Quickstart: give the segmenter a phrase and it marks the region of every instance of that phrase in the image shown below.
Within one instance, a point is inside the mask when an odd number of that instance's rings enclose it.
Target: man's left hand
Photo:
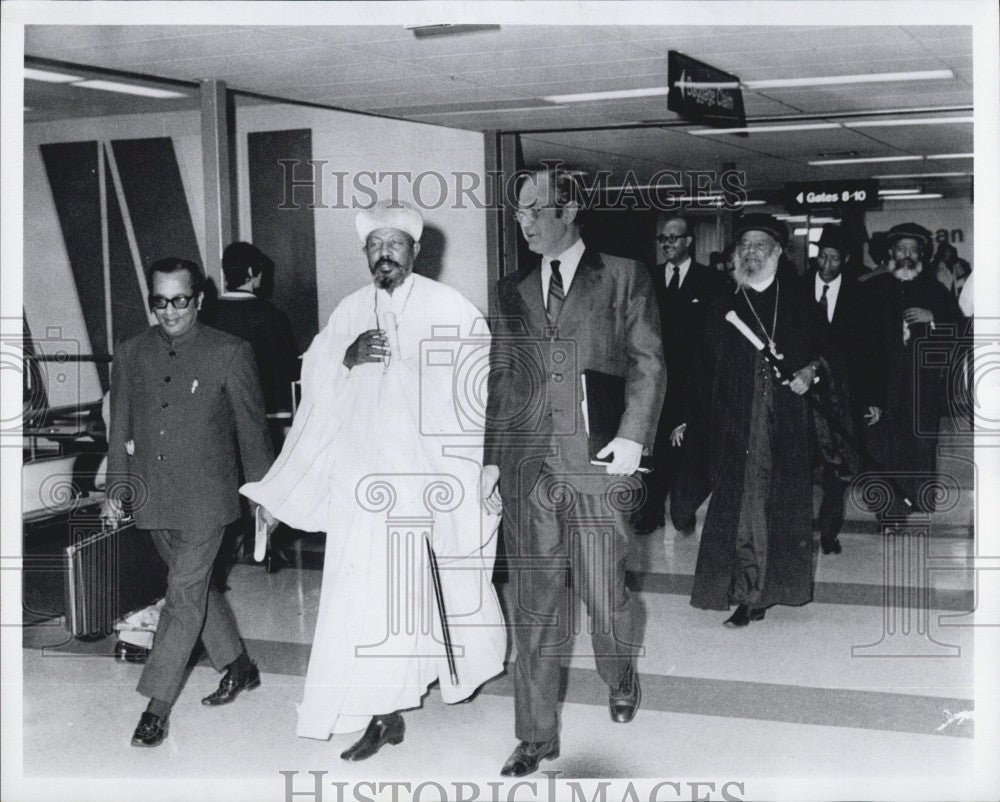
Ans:
[[[811,387],[817,375],[817,368],[810,363],[795,373],[793,378],[789,384],[789,388],[798,395],[804,395]]]
[[[927,309],[918,307],[911,307],[904,310],[903,316],[904,320],[907,324],[923,323],[926,324],[933,323],[934,319],[931,311]]]
[[[613,453],[612,462],[606,466],[606,473],[616,475],[631,475],[638,469],[642,453],[642,444],[624,438],[616,437],[596,455],[598,459],[602,459]]]

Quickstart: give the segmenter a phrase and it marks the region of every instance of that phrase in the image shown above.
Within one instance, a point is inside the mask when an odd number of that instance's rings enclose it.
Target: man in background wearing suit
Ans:
[[[609,711],[614,722],[629,723],[639,704],[637,605],[625,587],[625,561],[630,533],[628,518],[640,483],[633,477],[643,452],[652,446],[663,399],[665,378],[657,308],[647,269],[640,263],[588,250],[580,237],[580,190],[566,173],[551,172],[531,174],[520,187],[516,217],[528,246],[541,260],[500,281],[498,288],[499,319],[495,321],[481,490],[487,509],[502,510],[505,544],[511,573],[509,617],[517,647],[514,681],[517,746],[500,773],[520,777],[536,770],[540,761],[559,756],[558,700],[562,670],[560,658],[571,654],[574,612],[565,583],[569,572],[575,593],[585,602],[592,624],[592,641],[598,672],[609,687]],[[625,408],[616,436],[597,456],[612,458],[608,466],[591,465],[581,407],[581,373],[588,368],[625,377]]]
[[[266,426],[261,389],[249,343],[199,323],[197,316],[202,300],[203,273],[196,263],[171,257],[151,264],[149,303],[159,324],[117,345],[113,366],[109,429],[108,486],[104,517],[116,524],[124,517],[123,500],[130,500],[137,528],[150,530],[157,549],[169,568],[168,585],[152,651],[142,672],[137,691],[151,700],[132,737],[132,746],[155,747],[166,737],[170,710],[180,692],[189,659],[200,637],[216,671],[227,669],[217,691],[202,700],[207,707],[229,703],[242,691],[259,687],[261,675],[244,648],[232,611],[223,595],[210,585],[210,574],[226,525],[240,516],[238,481],[240,462],[247,479],[260,480],[272,462],[273,453]]]
[[[846,367],[851,419],[856,428],[877,423],[881,416],[881,410],[873,401],[870,354],[872,349],[871,312],[852,270],[847,270],[849,250],[839,226],[829,224],[824,227],[818,244],[817,268],[807,279],[830,327],[831,336]],[[842,550],[838,537],[844,521],[846,494],[851,477],[847,467],[825,460],[822,471],[822,499],[818,521],[823,554],[839,554]]]
[[[721,275],[709,267],[693,261],[691,250],[693,242],[689,222],[679,214],[660,219],[657,228],[656,242],[667,261],[653,272],[653,284],[660,313],[664,357],[667,373],[667,389],[653,452],[653,471],[644,476],[646,493],[643,505],[633,521],[636,534],[647,534],[665,524],[665,497],[672,492],[681,463],[680,456],[683,434],[694,397],[694,381],[703,338],[706,312],[711,300],[724,292],[724,281]],[[684,518],[673,522],[676,528],[685,534],[691,534],[695,523],[693,515],[685,514]],[[680,508],[672,504],[672,510]]]

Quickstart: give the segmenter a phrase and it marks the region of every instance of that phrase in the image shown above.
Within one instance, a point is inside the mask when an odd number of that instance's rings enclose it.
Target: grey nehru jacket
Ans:
[[[239,516],[239,471],[241,464],[246,482],[262,479],[274,458],[265,418],[261,389],[250,345],[243,340],[196,322],[193,328],[179,338],[169,338],[158,325],[118,345],[113,359],[109,435],[108,486],[111,493],[119,482],[128,481],[134,486],[134,515],[139,529],[201,529],[228,524]]]

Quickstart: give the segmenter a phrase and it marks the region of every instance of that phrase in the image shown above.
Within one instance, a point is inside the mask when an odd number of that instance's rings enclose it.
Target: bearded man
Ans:
[[[868,429],[870,447],[874,456],[885,469],[896,474],[897,481],[918,509],[929,512],[934,510],[935,493],[920,491],[921,486],[935,479],[937,467],[937,445],[941,418],[945,411],[949,365],[921,357],[922,347],[938,342],[944,351],[950,349],[962,318],[956,299],[925,266],[929,261],[932,237],[928,230],[915,223],[902,223],[885,234],[889,247],[888,271],[867,281],[870,306],[875,317],[872,356],[874,361],[875,403],[884,410],[881,421]],[[897,515],[907,511],[897,493],[889,514]]]
[[[707,317],[700,397],[686,437],[707,454],[712,493],[701,537],[691,604],[702,609],[728,610],[731,603],[739,605],[733,615],[724,622],[727,627],[742,627],[764,618],[765,609],[773,604],[802,605],[813,599],[812,465],[814,420],[804,395],[832,379],[829,337],[820,309],[793,271],[778,264],[788,237],[785,225],[767,214],[749,214],[738,223],[734,256],[736,292],[714,300]],[[791,380],[785,387],[758,350],[725,318],[731,311],[779,355]]]
[[[357,215],[356,226],[373,280],[341,302],[305,354],[302,367],[302,400],[280,455],[262,481],[245,485],[240,491],[263,507],[269,524],[275,518],[297,529],[327,532],[322,589],[302,704],[298,708],[298,736],[325,740],[333,734],[366,731],[341,757],[354,762],[371,757],[384,745],[401,743],[405,729],[400,710],[419,707],[429,685],[439,679],[442,700],[450,704],[469,698],[481,684],[502,671],[506,645],[504,623],[491,581],[499,516],[481,518],[477,490],[483,451],[482,410],[475,411],[476,398],[454,398],[456,371],[489,352],[489,336],[478,310],[457,291],[412,272],[424,223],[418,210],[399,202],[383,202]]]

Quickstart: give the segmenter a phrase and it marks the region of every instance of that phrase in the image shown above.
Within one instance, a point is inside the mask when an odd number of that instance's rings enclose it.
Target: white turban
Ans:
[[[423,228],[423,219],[421,213],[410,204],[399,201],[380,201],[371,208],[360,210],[356,217],[356,228],[360,239],[363,245],[372,231],[384,228],[392,228],[407,232],[414,241],[419,241]]]

